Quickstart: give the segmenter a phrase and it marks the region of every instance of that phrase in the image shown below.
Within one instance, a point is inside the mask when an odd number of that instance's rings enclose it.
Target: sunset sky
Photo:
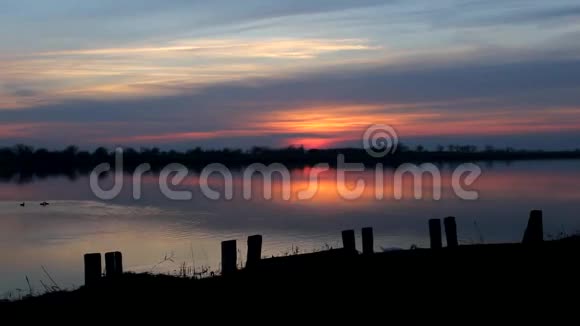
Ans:
[[[184,149],[190,147],[232,147],[304,145],[310,147],[359,146],[364,129],[371,124],[389,124],[398,131],[402,143],[495,145],[528,148],[580,148],[580,3],[576,0],[533,1],[529,0],[243,0],[122,0],[0,0],[0,145],[26,144],[56,148],[75,143],[83,148],[122,145]]]

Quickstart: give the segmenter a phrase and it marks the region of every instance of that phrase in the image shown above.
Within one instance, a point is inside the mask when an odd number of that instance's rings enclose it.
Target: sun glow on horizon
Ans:
[[[562,130],[580,130],[580,121],[574,118],[580,111],[580,109],[572,108],[551,112],[548,118],[545,113],[539,112],[532,116],[480,114],[471,118],[465,113],[459,113],[452,117],[448,117],[439,113],[428,113],[429,103],[407,104],[350,104],[330,103],[328,104],[275,109],[260,117],[240,115],[230,117],[230,128],[205,131],[192,131],[151,134],[137,134],[130,136],[103,138],[99,140],[109,143],[167,143],[183,141],[252,137],[274,137],[278,140],[277,146],[303,146],[308,149],[319,148],[327,148],[353,142],[359,143],[366,128],[374,124],[384,124],[393,126],[400,137],[443,135],[506,135],[522,133],[547,132]],[[561,118],[566,118],[566,123],[556,124],[550,123],[550,119],[555,119],[555,113]],[[419,109],[405,113],[406,109]]]

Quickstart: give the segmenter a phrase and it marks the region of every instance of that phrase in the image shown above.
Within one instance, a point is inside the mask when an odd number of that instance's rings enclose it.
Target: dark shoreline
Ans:
[[[309,150],[291,147],[282,149],[257,148],[247,151],[226,149],[222,150],[206,150],[196,149],[184,152],[143,149],[139,151],[128,149],[123,151],[123,169],[128,172],[133,172],[136,167],[144,163],[150,164],[152,172],[157,172],[169,164],[176,163],[182,164],[196,172],[200,171],[209,164],[219,163],[231,168],[240,168],[255,163],[268,164],[279,163],[290,169],[309,167],[319,164],[327,164],[331,167],[337,167],[339,155],[344,155],[345,163],[361,163],[368,167],[381,163],[386,167],[396,167],[405,163],[421,164],[430,163],[437,165],[458,165],[464,163],[485,163],[539,160],[580,160],[580,150],[570,151],[529,151],[508,149],[478,151],[472,148],[458,147],[455,151],[443,150],[439,151],[411,150],[400,149],[396,152],[381,158],[374,158],[363,149],[347,148],[339,149]],[[42,178],[52,176],[66,176],[72,179],[90,173],[97,165],[104,163],[115,164],[115,153],[102,148],[90,153],[72,147],[62,151],[35,150],[30,147],[16,147],[12,148],[0,148],[0,181],[28,182],[35,178]]]
[[[267,305],[277,302],[292,301],[297,295],[309,302],[313,300],[340,300],[341,296],[356,297],[358,302],[367,305],[376,298],[370,292],[392,296],[415,298],[443,293],[453,296],[457,299],[468,298],[475,300],[480,296],[498,296],[507,295],[511,298],[525,298],[527,291],[535,292],[541,289],[549,289],[554,293],[565,293],[578,284],[577,276],[580,269],[576,261],[580,248],[580,237],[570,237],[538,244],[495,244],[460,246],[456,248],[402,250],[364,255],[341,249],[337,249],[316,253],[266,259],[259,264],[225,276],[217,276],[200,279],[163,275],[126,273],[115,278],[105,278],[96,285],[69,291],[58,291],[16,301],[0,301],[0,308],[38,308],[50,306],[107,307],[123,306],[128,304],[148,307],[194,305],[198,307],[231,307],[237,305]],[[247,303],[224,299],[245,296]]]
[[[185,307],[208,317],[214,309],[226,314],[242,306],[245,311],[257,313],[265,309],[294,309],[298,301],[303,308],[314,307],[316,314],[351,315],[355,312],[368,313],[369,307],[379,308],[379,312],[393,304],[412,303],[412,308],[440,306],[450,310],[450,303],[486,304],[478,308],[486,312],[489,303],[499,303],[507,300],[507,304],[527,302],[546,303],[554,298],[575,294],[580,284],[578,278],[580,267],[577,261],[580,250],[580,236],[571,236],[549,241],[544,240],[542,211],[532,210],[521,243],[463,245],[458,242],[455,217],[428,220],[430,248],[374,252],[372,228],[362,228],[362,252],[356,251],[355,230],[342,231],[343,248],[304,254],[268,258],[262,257],[262,235],[248,236],[246,265],[240,267],[236,240],[222,241],[221,271],[208,277],[198,278],[185,274],[181,276],[123,273],[123,255],[119,251],[104,253],[104,274],[101,253],[89,253],[84,255],[85,285],[75,290],[62,291],[58,287],[38,296],[28,296],[16,301],[0,300],[0,311],[33,311],[49,308],[74,309],[111,318],[137,311],[142,314],[145,307],[153,309]],[[321,307],[332,307],[336,310],[326,310]],[[445,230],[445,248],[442,235]],[[106,309],[117,309],[114,313]]]

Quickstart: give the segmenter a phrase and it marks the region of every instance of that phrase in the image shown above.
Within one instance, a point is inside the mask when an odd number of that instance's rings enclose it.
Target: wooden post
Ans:
[[[254,235],[248,237],[247,242],[247,256],[246,267],[251,267],[260,261],[261,257],[262,243],[262,235]]]
[[[84,254],[85,279],[85,286],[92,286],[100,280],[102,271],[101,258],[101,254],[99,253]]]
[[[117,252],[109,252],[105,254],[105,264],[106,276],[108,277],[112,277],[120,275],[123,273],[122,255],[121,252],[115,251]]]
[[[438,249],[442,248],[442,244],[441,225],[440,219],[430,219],[429,221],[429,225],[430,243],[431,249]]]
[[[446,237],[447,245],[447,247],[458,247],[457,229],[456,224],[455,217],[446,217],[444,220],[444,225]]]
[[[373,228],[371,227],[367,227],[362,229],[362,238],[363,254],[373,254],[374,252]]]
[[[115,253],[115,262],[116,274],[120,275],[123,274],[123,270],[122,253],[118,251],[116,252]]]
[[[113,277],[116,273],[115,260],[115,253],[113,252],[108,252],[106,253],[105,254],[105,273],[107,278]]]
[[[227,241],[223,241],[221,244],[222,258],[222,274],[224,275],[229,274],[237,270],[237,245],[236,240],[231,240]]]
[[[354,230],[344,230],[346,231],[342,231],[342,234],[343,248],[347,250],[348,251],[356,251],[355,234]]]
[[[528,244],[543,243],[543,213],[540,209],[531,211],[527,227],[524,234],[523,243]]]

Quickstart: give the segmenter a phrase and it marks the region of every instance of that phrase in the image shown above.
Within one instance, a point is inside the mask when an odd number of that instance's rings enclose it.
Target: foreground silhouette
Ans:
[[[353,230],[343,231],[344,248],[306,254],[264,259],[253,257],[252,248],[261,248],[261,236],[248,237],[248,259],[246,269],[236,269],[236,252],[235,241],[222,242],[222,275],[201,279],[163,275],[122,273],[122,257],[120,251],[105,254],[106,277],[101,276],[101,254],[86,254],[85,259],[85,277],[88,284],[74,291],[56,291],[14,302],[0,302],[0,308],[5,307],[13,311],[49,307],[66,307],[90,311],[124,307],[115,314],[144,313],[143,309],[175,309],[179,307],[195,307],[198,316],[212,316],[211,308],[219,309],[224,314],[242,306],[247,311],[278,309],[275,316],[281,317],[279,309],[311,309],[328,317],[351,316],[355,313],[369,314],[371,308],[379,313],[399,305],[410,307],[416,314],[426,307],[451,309],[451,305],[465,305],[482,313],[490,313],[489,304],[500,306],[531,302],[544,304],[553,303],[565,295],[575,295],[580,283],[578,279],[580,268],[577,261],[580,250],[580,236],[575,236],[549,241],[542,240],[542,211],[532,211],[521,243],[460,246],[456,242],[454,217],[445,218],[447,247],[442,247],[440,220],[429,220],[431,248],[404,250],[376,253],[372,252],[372,229],[363,228],[363,254],[356,252]],[[514,313],[515,307],[509,306],[508,310]],[[330,306],[332,310],[319,310]],[[225,260],[233,260],[232,266]]]
[[[198,309],[231,309],[237,307],[274,308],[282,306],[291,310],[327,306],[347,308],[347,311],[328,311],[329,314],[341,313],[347,315],[370,308],[385,309],[400,304],[417,308],[463,302],[472,306],[483,303],[503,303],[548,300],[567,293],[575,293],[579,269],[576,261],[580,247],[579,238],[543,244],[539,247],[525,247],[521,245],[490,245],[465,248],[433,250],[422,249],[377,254],[370,256],[348,254],[339,250],[314,254],[265,260],[260,265],[228,275],[198,280],[160,275],[138,274],[124,274],[116,278],[104,279],[97,285],[68,292],[52,293],[6,305],[13,307],[30,309],[50,305],[77,306],[88,310],[121,307],[142,309],[148,307],[153,309],[193,307],[199,316],[211,316],[211,312]]]

